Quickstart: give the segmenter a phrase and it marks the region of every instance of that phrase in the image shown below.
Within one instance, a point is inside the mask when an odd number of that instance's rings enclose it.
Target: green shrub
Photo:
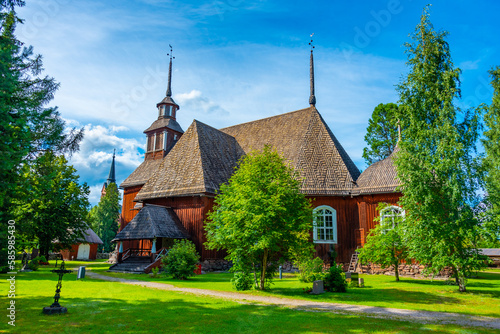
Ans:
[[[251,274],[243,272],[235,272],[234,275],[233,279],[231,279],[234,288],[239,291],[248,290],[252,288],[254,281]]]
[[[153,268],[152,269],[150,275],[151,277],[156,278],[160,277],[159,272],[159,268],[157,267]]]
[[[196,269],[196,265],[199,261],[200,257],[196,250],[195,246],[192,242],[185,239],[180,240],[175,240],[173,247],[169,251],[167,256],[163,257],[162,261],[167,275],[171,275],[175,279],[179,279],[184,280],[191,276],[194,276],[194,272]]]
[[[39,266],[39,257],[37,257],[28,262],[28,268],[34,271],[38,270]]]
[[[345,278],[345,274],[343,272],[341,265],[334,265],[327,271],[323,279],[324,281],[324,287],[326,291],[335,292],[347,292],[347,282]]]
[[[322,259],[318,257],[306,260],[298,264],[299,270],[300,271],[299,276],[299,280],[303,282],[309,283],[318,280],[322,280],[324,276],[323,269],[324,264]]]

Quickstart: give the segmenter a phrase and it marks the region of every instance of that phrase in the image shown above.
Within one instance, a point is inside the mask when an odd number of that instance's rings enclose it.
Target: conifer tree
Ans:
[[[49,76],[42,77],[42,56],[34,55],[32,47],[24,47],[22,42],[15,37],[15,27],[23,22],[15,13],[16,7],[24,6],[24,1],[18,0],[2,0],[0,4],[0,156],[0,269],[6,265],[6,240],[7,222],[13,218],[12,211],[12,203],[16,195],[17,190],[26,186],[22,184],[21,169],[25,163],[29,163],[44,151],[51,150],[57,153],[70,153],[78,149],[78,145],[83,136],[83,130],[74,130],[65,133],[63,120],[55,107],[47,107],[59,85]]]
[[[409,72],[405,79],[397,86],[400,98],[399,102],[403,107],[405,132],[400,145],[401,149],[395,161],[403,195],[399,202],[406,211],[405,226],[406,236],[405,240],[410,250],[410,256],[428,267],[429,272],[436,273],[446,267],[451,267],[460,291],[466,291],[466,277],[474,270],[484,265],[474,243],[479,222],[473,213],[472,207],[478,203],[477,193],[479,177],[478,162],[474,157],[475,146],[479,133],[478,129],[480,113],[477,109],[469,110],[459,117],[459,109],[453,104],[460,96],[460,69],[454,67],[450,53],[449,46],[445,39],[447,32],[435,32],[429,18],[428,7],[426,7],[413,35],[412,42],[406,44],[408,59]]]
[[[102,252],[111,252],[114,248],[111,241],[117,234],[119,225],[118,221],[120,212],[120,203],[119,205],[120,196],[117,187],[115,183],[111,183],[107,186],[105,195],[100,200],[97,206],[94,207],[89,214],[89,224],[94,227],[96,234],[100,237],[103,242],[102,249],[101,247]]]

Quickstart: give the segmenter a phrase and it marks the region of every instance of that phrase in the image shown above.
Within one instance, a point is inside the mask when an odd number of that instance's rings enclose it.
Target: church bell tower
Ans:
[[[177,112],[180,108],[178,104],[172,99],[171,83],[172,75],[172,60],[176,58],[172,56],[172,48],[170,44],[170,53],[166,54],[170,57],[169,66],[168,79],[166,95],[161,102],[157,103],[158,117],[149,128],[144,131],[147,137],[145,160],[156,159],[162,159],[171,149],[184,132],[176,120],[176,116]]]

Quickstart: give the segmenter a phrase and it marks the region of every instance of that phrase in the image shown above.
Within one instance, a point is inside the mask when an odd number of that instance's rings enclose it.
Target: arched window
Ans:
[[[383,209],[380,213],[380,224],[386,228],[387,229],[392,229],[403,219],[405,214],[404,210],[400,207],[396,206],[390,206]]]
[[[314,217],[313,222],[313,235],[314,243],[320,243],[337,244],[337,225],[336,210],[328,206],[320,206],[315,208],[313,212]]]

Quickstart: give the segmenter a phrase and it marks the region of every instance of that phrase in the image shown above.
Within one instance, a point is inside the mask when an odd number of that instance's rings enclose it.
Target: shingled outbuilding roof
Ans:
[[[112,241],[129,240],[163,238],[186,239],[191,237],[184,227],[175,213],[171,208],[153,205],[145,205],[139,212],[116,236]]]
[[[246,154],[252,150],[262,150],[266,144],[274,147],[290,162],[291,166],[297,170],[303,180],[301,188],[305,194],[318,195],[349,195],[360,172],[314,106],[300,110],[222,129],[220,130],[234,137]]]
[[[83,243],[96,244],[103,244],[102,240],[99,237],[91,228],[87,228],[83,233],[83,239],[79,239],[78,241]]]
[[[369,166],[359,177],[357,181],[357,187],[353,192],[353,194],[357,195],[381,193],[391,193],[396,192],[396,188],[400,185],[397,176],[396,168],[394,164],[394,159],[399,151],[399,147],[398,144],[390,156]]]
[[[156,171],[149,179],[135,198],[136,201],[145,199],[198,194],[215,194],[221,184],[227,182],[233,172],[238,160],[244,153],[234,138],[201,122],[195,120],[164,159]]]

